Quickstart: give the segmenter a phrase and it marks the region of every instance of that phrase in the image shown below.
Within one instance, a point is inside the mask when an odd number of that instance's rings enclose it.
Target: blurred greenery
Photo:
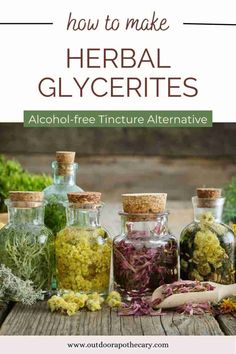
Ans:
[[[52,178],[45,174],[33,174],[23,169],[22,165],[17,161],[13,159],[12,160],[8,159],[2,155],[0,155],[0,212],[6,212],[6,206],[4,205],[4,201],[8,196],[9,191],[42,191],[46,187],[52,183]]]
[[[223,221],[228,224],[233,223],[235,224],[236,222],[236,179],[234,178],[225,186],[224,191],[224,195],[226,199],[224,208],[223,217]]]

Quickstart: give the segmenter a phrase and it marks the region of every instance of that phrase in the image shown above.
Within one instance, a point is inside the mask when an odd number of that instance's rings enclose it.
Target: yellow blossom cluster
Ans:
[[[216,269],[220,268],[224,259],[228,257],[226,251],[221,246],[218,238],[215,233],[208,229],[205,230],[196,232],[194,241],[195,249],[193,253],[193,260],[197,265],[197,271],[193,271],[196,273],[191,275],[196,279],[201,280],[197,274],[204,277],[211,273],[211,265]]]
[[[213,224],[215,221],[215,220],[211,212],[207,212],[202,214],[201,213],[200,219],[200,223],[202,229],[205,226]]]
[[[89,292],[96,291],[100,293],[108,292],[110,271],[111,253],[111,248],[112,244],[110,239],[102,228],[98,228],[93,230],[87,230],[76,227],[66,227],[57,234],[55,243],[56,257],[57,275],[58,285],[60,289],[66,289],[76,291]]]
[[[95,292],[88,295],[81,293],[75,293],[71,291],[60,296],[55,295],[51,297],[48,301],[49,309],[50,307],[51,312],[55,312],[53,311],[64,313],[70,316],[74,315],[79,310],[86,307],[90,311],[94,312],[95,311],[101,310],[104,299],[99,293]],[[120,294],[113,290],[107,297],[106,302],[110,307],[120,307],[122,303],[121,302],[121,298]]]
[[[203,213],[200,217],[200,229],[203,231],[209,228],[210,228],[216,232],[217,234],[222,235],[226,232],[226,230],[225,226],[221,224],[216,222],[214,217],[211,212],[205,212],[207,213]]]
[[[113,308],[114,307],[120,307],[122,304],[121,296],[117,291],[114,291],[110,292],[106,300],[106,304],[107,303],[109,307]]]
[[[65,294],[61,296],[57,296],[55,295],[53,296],[48,300],[48,304],[52,312],[57,311],[61,311],[59,312],[66,313],[70,316],[75,314],[78,310],[84,307],[88,298],[89,297],[85,294],[76,294],[73,292],[69,292],[71,293],[65,293]]]
[[[4,227],[5,225],[5,224],[0,222],[0,229]]]
[[[101,306],[104,301],[104,299],[97,293],[93,293],[88,295],[88,299],[86,303],[87,308],[91,311],[93,312],[94,311],[101,310]]]
[[[228,313],[236,311],[236,301],[234,299],[230,298],[225,298],[227,299],[223,299],[223,300],[220,304],[219,308],[221,313]]]

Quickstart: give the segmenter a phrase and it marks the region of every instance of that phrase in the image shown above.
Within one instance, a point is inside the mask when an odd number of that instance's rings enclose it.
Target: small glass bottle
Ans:
[[[180,238],[180,256],[181,278],[187,280],[211,281],[223,284],[229,284],[234,283],[235,272],[234,263],[234,252],[235,244],[233,231],[226,225],[221,222],[224,200],[221,196],[221,189],[209,188],[197,188],[197,196],[192,198],[194,213],[194,221],[183,229]]]
[[[45,212],[45,222],[46,226],[50,228],[53,232],[55,234],[66,226],[66,212],[64,204],[67,200],[67,192],[80,192],[83,190],[76,185],[76,175],[78,168],[78,164],[74,162],[75,156],[75,152],[65,151],[56,151],[56,161],[52,161],[53,175],[54,181],[53,185],[47,187],[44,191],[45,200],[47,201]]]
[[[44,210],[43,193],[39,192],[10,192],[9,197],[5,202],[8,208],[8,222],[0,231],[0,263],[11,269],[12,273],[23,280],[31,280],[33,287],[37,290],[42,290],[46,293],[50,292],[52,284],[55,266],[54,247],[54,237],[51,231],[44,224]]]
[[[66,210],[67,216],[67,226],[57,234],[55,243],[56,257],[56,267],[58,287],[59,290],[71,290],[84,293],[97,292],[101,294],[106,294],[109,289],[111,254],[111,250],[112,242],[107,232],[100,224],[100,211],[102,206],[101,199],[101,193],[97,192],[83,192],[79,193],[68,193],[69,202]]]
[[[121,225],[122,227],[121,234],[115,237],[113,245],[114,283],[116,290],[120,292],[126,300],[138,296],[149,295],[158,287],[166,283],[171,283],[178,280],[178,248],[176,239],[168,230],[168,212],[165,211],[166,199],[167,195],[163,193],[147,194],[123,194],[122,197],[124,212],[120,212],[121,218]]]

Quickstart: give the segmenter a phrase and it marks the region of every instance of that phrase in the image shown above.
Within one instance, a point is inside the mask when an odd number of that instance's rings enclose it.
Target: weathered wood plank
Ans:
[[[166,335],[224,335],[220,328],[218,323],[213,316],[208,314],[202,315],[196,315],[192,316],[179,314],[174,312],[166,316],[162,316],[161,319],[162,324],[165,331]]]
[[[0,325],[2,324],[4,320],[7,315],[7,314],[10,310],[12,306],[12,305],[5,303],[0,303]]]
[[[186,316],[174,313],[170,313],[164,316],[151,317],[147,316],[140,317],[132,316],[118,316],[116,312],[105,307],[100,311],[92,313],[93,312],[80,311],[74,316],[69,317],[58,313],[50,313],[45,302],[39,302],[31,307],[28,307],[20,304],[16,304],[3,323],[0,331],[0,335],[225,335],[217,322],[212,315],[194,316]],[[227,334],[235,334],[235,327],[229,324],[229,318],[228,322],[224,322]],[[223,326],[221,321],[221,328],[224,330]]]
[[[226,335],[236,335],[236,314],[224,314],[226,315],[221,315],[217,317],[217,319],[222,330]]]
[[[174,313],[173,316],[173,323],[176,327],[178,330],[180,335],[224,335],[224,334],[221,330],[218,323],[215,318],[211,315],[210,314],[198,315],[191,316],[187,315],[185,316],[180,314]],[[170,325],[165,328],[170,328]],[[169,334],[168,330],[166,334]]]
[[[166,334],[161,321],[161,317],[159,316],[152,316],[154,317],[146,316],[141,316],[140,318],[143,334],[144,335],[164,335]]]

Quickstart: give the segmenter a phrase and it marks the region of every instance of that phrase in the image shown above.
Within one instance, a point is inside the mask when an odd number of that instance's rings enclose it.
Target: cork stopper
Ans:
[[[196,189],[197,197],[197,206],[201,208],[210,208],[214,207],[219,199],[219,198],[223,199],[221,197],[222,189],[218,188],[198,188]]]
[[[34,202],[39,202],[43,201],[44,194],[43,193],[43,192],[22,191],[10,191],[9,193],[9,197],[11,201],[17,201]]]
[[[77,208],[78,207],[86,205],[90,206],[93,205],[97,205],[101,203],[101,193],[99,192],[71,192],[67,194],[69,202],[72,203],[76,204]]]
[[[70,164],[74,163],[75,157],[75,152],[69,151],[56,151],[56,161],[60,164]]]
[[[43,192],[25,191],[10,191],[9,194],[9,198],[12,203],[13,201],[13,207],[15,202],[15,206],[24,208],[25,207],[36,207],[40,205],[43,200],[44,196]]]
[[[219,198],[221,197],[222,189],[216,188],[198,188],[196,189],[198,198],[203,198],[214,199]]]
[[[58,174],[62,176],[66,176],[71,174],[72,168],[75,158],[75,152],[69,151],[57,151],[56,154],[56,160],[58,164]]]
[[[138,193],[136,194],[122,194],[122,198],[123,208],[124,212],[132,214],[136,213],[140,214],[145,213],[161,213],[165,211],[167,195],[166,193]]]

